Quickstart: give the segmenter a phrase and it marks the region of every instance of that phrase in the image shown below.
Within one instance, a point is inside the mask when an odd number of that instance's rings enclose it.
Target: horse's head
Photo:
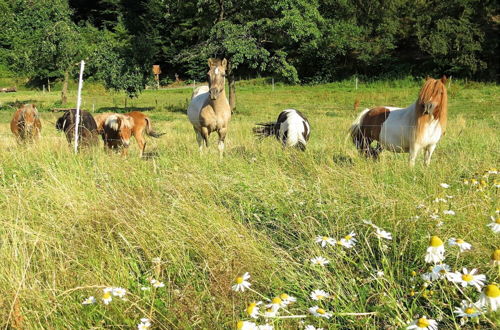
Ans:
[[[132,135],[132,130],[134,125],[133,118],[125,115],[121,115],[115,114],[117,115],[111,115],[106,119],[105,126],[104,130],[112,130],[114,134],[109,134],[112,138],[116,138],[120,140],[124,147],[128,147],[130,144],[130,139]]]
[[[208,61],[209,69],[208,73],[209,91],[211,100],[216,100],[220,93],[224,90],[225,86],[225,77],[227,65],[227,60],[214,59],[210,58]]]
[[[447,104],[447,93],[445,85],[446,81],[446,76],[441,77],[443,78],[437,80],[432,78],[427,78],[426,82],[420,91],[418,100],[417,105],[421,106],[423,114],[435,115],[435,109],[440,109],[444,106],[445,108]]]
[[[27,135],[31,135],[34,131],[35,123],[38,118],[38,111],[35,105],[33,104],[23,104],[22,109],[21,115],[23,122],[24,130]]]

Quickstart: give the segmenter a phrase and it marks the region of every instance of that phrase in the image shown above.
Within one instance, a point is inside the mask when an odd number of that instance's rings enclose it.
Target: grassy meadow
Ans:
[[[407,154],[382,153],[378,163],[360,158],[346,133],[354,117],[353,100],[360,99],[360,109],[378,105],[407,106],[416,100],[422,81],[361,82],[357,91],[352,81],[313,86],[277,86],[274,90],[262,80],[238,82],[237,89],[237,109],[231,120],[224,159],[220,162],[213,133],[209,150],[199,155],[195,135],[185,113],[192,89],[148,90],[125,105],[125,96],[91,84],[84,87],[83,108],[93,112],[142,110],[152,118],[154,130],[167,133],[159,139],[147,138],[146,150],[155,156],[139,160],[137,145],[133,140],[128,157],[105,153],[101,146],[74,156],[63,135],[53,127],[59,114],[46,111],[58,101],[60,91],[45,92],[25,90],[0,96],[0,323],[4,328],[45,329],[136,328],[141,318],[149,318],[154,329],[233,329],[239,320],[251,320],[245,311],[250,302],[267,300],[284,293],[297,298],[280,316],[302,315],[306,318],[269,319],[276,329],[297,329],[309,324],[327,329],[400,329],[423,315],[438,321],[440,328],[459,328],[461,320],[453,311],[465,299],[477,300],[481,294],[471,287],[459,287],[444,279],[426,283],[420,276],[429,271],[424,259],[430,236],[437,235],[444,241],[459,237],[472,244],[472,249],[458,254],[458,248],[446,245],[445,263],[454,271],[476,268],[488,277],[486,283],[500,282],[500,268],[489,263],[494,250],[500,248],[499,236],[487,224],[500,206],[500,190],[493,185],[500,176],[492,174],[483,177],[483,172],[500,167],[500,86],[454,81],[449,89],[449,128],[435,151],[430,168],[424,168],[421,154],[414,169],[407,167]],[[257,141],[250,132],[255,123],[274,120],[284,108],[297,108],[307,116],[313,129],[306,153],[284,149],[273,139]],[[37,145],[17,146],[9,127],[15,101],[35,103],[42,112],[42,140]],[[322,247],[314,240],[319,234],[339,239],[355,231],[358,242],[351,250],[339,245]],[[482,329],[500,326],[499,311],[469,320],[464,327]],[[105,287],[120,287],[128,290],[124,300],[116,297],[106,306],[101,299]],[[252,291],[235,292],[230,289],[237,277],[249,271]],[[364,218],[392,233],[393,240],[378,239]],[[330,319],[315,317],[307,311],[315,304],[334,314]],[[319,302],[311,300],[310,293],[317,288],[327,291],[332,297]],[[330,261],[324,267],[312,264],[310,259],[321,255]],[[82,301],[93,295],[98,302],[83,306]],[[463,180],[474,178],[485,183],[464,185]],[[163,282],[165,287],[152,288],[151,278]],[[445,215],[444,210],[453,210],[456,215]],[[77,100],[73,89],[69,100]]]

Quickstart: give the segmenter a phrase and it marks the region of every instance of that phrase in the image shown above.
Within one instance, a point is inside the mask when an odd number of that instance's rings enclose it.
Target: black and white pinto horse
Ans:
[[[305,152],[307,142],[308,142],[310,134],[310,126],[306,117],[300,112],[294,109],[286,109],[280,113],[276,122],[260,123],[252,130],[258,136],[262,138],[270,136],[275,136],[282,143],[283,147],[295,147]]]

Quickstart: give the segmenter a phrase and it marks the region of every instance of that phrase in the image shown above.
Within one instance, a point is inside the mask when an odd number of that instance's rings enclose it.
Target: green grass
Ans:
[[[312,289],[324,289],[335,298],[319,304],[336,314],[328,321],[307,316],[306,323],[327,328],[401,328],[420,314],[439,319],[441,328],[458,327],[459,320],[451,313],[464,297],[454,286],[443,280],[424,290],[420,274],[428,270],[424,257],[430,235],[463,238],[474,246],[457,258],[456,250],[447,246],[446,262],[454,269],[477,268],[488,277],[488,282],[499,281],[499,270],[489,264],[491,252],[499,246],[498,237],[486,226],[499,204],[499,190],[492,187],[493,176],[488,177],[488,186],[482,190],[461,183],[492,167],[500,168],[499,112],[500,88],[495,85],[473,84],[454,81],[449,91],[449,129],[435,151],[430,168],[423,167],[421,156],[415,169],[408,168],[406,154],[383,153],[378,163],[360,158],[345,133],[354,117],[353,100],[360,99],[362,108],[378,105],[408,105],[416,99],[420,82],[406,81],[363,83],[354,91],[352,81],[316,86],[276,86],[275,91],[261,82],[240,82],[238,86],[238,108],[230,124],[224,161],[219,161],[214,136],[209,151],[200,156],[192,129],[185,114],[191,89],[147,91],[124,107],[125,96],[88,83],[83,93],[83,108],[96,111],[146,110],[156,130],[167,133],[159,139],[148,139],[147,150],[158,153],[158,157],[141,161],[134,142],[128,158],[104,153],[102,146],[75,156],[53,124],[59,115],[45,111],[55,106],[60,92],[21,91],[14,94],[0,94],[0,322],[4,327],[47,328],[134,328],[142,317],[150,317],[154,327],[169,329],[228,329],[246,317],[244,310],[249,302],[262,299],[255,292],[233,293],[230,288],[237,276],[249,271],[253,289],[270,298],[284,292],[299,298],[289,309],[292,314],[309,314],[306,309],[317,304],[308,297]],[[312,133],[307,152],[283,151],[275,140],[257,141],[250,133],[254,123],[273,120],[282,109],[293,107],[303,111],[311,121]],[[42,139],[38,145],[17,146],[10,132],[9,123],[15,102],[34,102],[42,111]],[[357,232],[358,244],[350,250],[338,246],[322,249],[314,241],[315,236],[326,234],[338,239],[353,231]],[[105,286],[118,286],[128,289],[127,301],[115,298],[107,307],[100,300]],[[379,243],[362,219],[369,219],[394,235],[394,240]],[[498,311],[481,318],[477,328],[487,328],[500,323]],[[308,259],[321,254],[331,261],[326,268],[312,267]],[[164,289],[141,291],[152,277],[165,283]],[[298,319],[274,321],[276,328],[298,328]],[[85,307],[81,302],[92,294],[99,302]],[[441,214],[442,226],[428,216],[436,210]],[[431,202],[446,195],[454,195],[447,204]],[[473,300],[480,295],[468,287],[463,292]],[[442,216],[445,209],[455,210],[456,216]],[[341,314],[343,313],[374,313],[362,317]],[[452,186],[446,191],[438,185],[444,181]],[[382,278],[375,277],[377,271],[386,273]],[[159,256],[161,264],[151,261]],[[69,100],[77,99],[72,91]]]

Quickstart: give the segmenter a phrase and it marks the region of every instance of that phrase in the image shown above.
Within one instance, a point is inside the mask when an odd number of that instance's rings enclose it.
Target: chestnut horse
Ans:
[[[382,106],[366,109],[361,112],[350,128],[350,134],[354,143],[359,151],[367,157],[377,158],[382,149],[387,149],[394,152],[409,152],[409,165],[414,166],[416,158],[420,150],[424,150],[424,164],[428,166],[436,146],[441,137],[445,133],[447,121],[447,91],[445,86],[446,78],[444,75],[440,80],[428,78],[421,89],[417,101],[413,104],[406,108],[399,108]],[[373,141],[378,141],[377,147],[370,146]]]
[[[20,108],[16,110],[11,121],[10,125],[12,133],[16,136],[18,142],[20,143],[25,141],[29,142],[40,139],[41,133],[41,124],[37,108],[34,104],[23,104]]]
[[[218,146],[220,158],[223,156],[224,148],[224,143],[231,115],[231,110],[225,94],[225,74],[227,66],[227,59],[208,59],[209,69],[208,73],[209,89],[207,92],[205,87],[200,87],[193,93],[193,97],[189,105],[187,112],[190,121],[195,131],[200,151],[203,149],[203,143],[207,148],[209,136],[212,132],[216,131],[219,137]]]

